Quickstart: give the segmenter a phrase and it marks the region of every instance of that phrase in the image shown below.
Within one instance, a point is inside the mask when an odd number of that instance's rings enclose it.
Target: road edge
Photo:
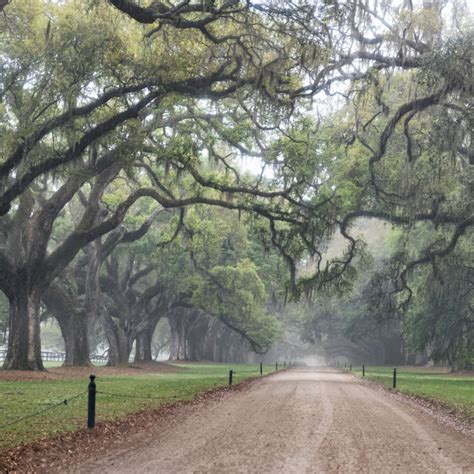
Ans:
[[[267,378],[289,369],[284,369],[265,375],[248,378],[237,383],[232,386],[222,386],[203,391],[197,394],[191,400],[178,400],[164,404],[157,408],[147,408],[130,413],[124,417],[117,420],[102,421],[97,423],[95,428],[91,431],[86,428],[76,430],[42,438],[32,443],[24,444],[0,452],[0,472],[4,473],[23,472],[53,472],[57,469],[64,468],[64,464],[60,462],[67,458],[67,466],[71,465],[84,458],[84,452],[89,456],[97,455],[123,442],[123,436],[134,435],[152,424],[163,423],[169,418],[186,409],[198,409],[207,404],[220,401],[231,395],[247,390],[260,383]]]

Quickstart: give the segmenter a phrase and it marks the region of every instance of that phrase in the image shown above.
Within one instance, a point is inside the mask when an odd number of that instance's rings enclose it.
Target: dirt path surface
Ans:
[[[375,390],[349,374],[326,370],[295,369],[269,377],[243,391],[235,393],[202,407],[189,407],[164,426],[138,433],[104,456],[86,461],[81,465],[71,466],[70,472],[131,473],[139,472],[170,473],[207,472],[223,473],[244,472],[276,473],[301,472],[364,472],[379,473],[474,472],[474,438],[437,423],[433,418],[395,399],[382,391]]]

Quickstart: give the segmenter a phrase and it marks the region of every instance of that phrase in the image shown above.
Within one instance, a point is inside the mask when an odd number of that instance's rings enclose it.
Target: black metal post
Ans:
[[[276,362],[275,365],[275,370],[278,371],[278,362]]]
[[[233,378],[233,370],[229,370],[229,386],[232,386]]]
[[[350,371],[352,371],[352,364],[350,364]]]
[[[261,361],[260,366],[260,374],[262,377],[263,373],[263,364]]]
[[[87,427],[92,430],[95,426],[96,399],[96,392],[95,375],[90,375],[90,382],[88,386],[88,414]]]
[[[362,370],[362,376],[365,377],[365,366],[363,363]]]
[[[284,361],[284,368],[286,368],[286,361]]]
[[[396,388],[397,376],[397,370],[395,367],[393,370],[393,386],[394,390]]]

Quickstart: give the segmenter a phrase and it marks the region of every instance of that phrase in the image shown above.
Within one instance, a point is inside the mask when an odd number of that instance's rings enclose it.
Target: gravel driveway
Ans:
[[[442,425],[430,416],[380,390],[363,383],[349,374],[325,369],[292,369],[264,379],[247,390],[233,393],[221,400],[199,407],[192,407],[180,413],[164,426],[138,433],[105,456],[71,468],[72,472],[123,473],[141,472],[168,473],[209,472],[221,473],[238,472],[280,473],[297,472],[369,472],[373,473],[474,472],[474,438]]]

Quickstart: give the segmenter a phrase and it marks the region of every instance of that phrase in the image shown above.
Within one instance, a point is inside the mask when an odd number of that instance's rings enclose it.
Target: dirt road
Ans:
[[[174,418],[170,424],[137,435],[124,443],[123,449],[113,451],[102,457],[77,466],[71,467],[71,471],[108,473],[157,472],[167,473],[204,472],[226,473],[241,472],[285,473],[290,472],[369,472],[374,473],[401,472],[406,473],[429,472],[474,472],[474,438],[437,423],[433,418],[379,390],[374,389],[348,374],[327,370],[298,369],[284,372],[265,379],[248,389],[202,407],[190,407]]]

